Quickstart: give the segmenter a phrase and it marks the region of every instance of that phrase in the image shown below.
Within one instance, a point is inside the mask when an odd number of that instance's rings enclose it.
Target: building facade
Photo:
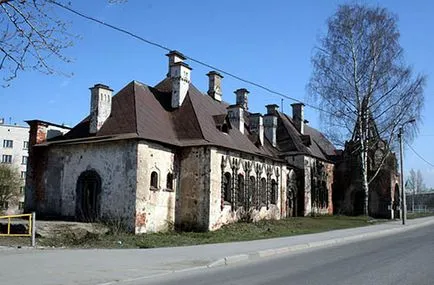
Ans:
[[[400,205],[400,189],[399,174],[397,170],[397,160],[395,154],[389,148],[386,142],[382,140],[377,130],[375,122],[371,119],[369,125],[368,148],[368,167],[367,171],[369,184],[368,205],[369,216],[376,218],[385,218],[390,219],[399,218],[401,206]],[[361,161],[359,153],[360,147],[360,139],[354,134],[352,139],[345,143],[345,149],[336,164],[334,195],[334,202],[337,213],[349,215],[364,215],[365,195],[361,188],[362,181],[361,172]]]
[[[5,201],[0,206],[0,211],[9,214],[13,214],[22,212],[24,205],[24,191],[28,157],[29,139],[29,127],[23,126],[4,124],[4,119],[0,119],[0,163],[7,165],[16,170],[19,174],[22,181],[19,189],[16,189],[17,193],[19,190],[19,197]]]
[[[169,68],[166,78],[153,87],[133,80],[116,94],[107,85],[97,84],[91,88],[90,114],[70,130],[61,130],[57,136],[49,138],[46,132],[57,125],[36,120],[30,121],[30,154],[26,198],[26,209],[35,211],[42,217],[85,221],[118,220],[131,232],[140,233],[163,231],[174,227],[185,230],[215,230],[225,224],[242,220],[279,219],[296,215],[333,214],[332,198],[333,164],[334,147],[322,134],[307,125],[302,117],[303,104],[294,104],[292,117],[278,111],[277,105],[268,105],[266,114],[250,113],[248,109],[248,91],[242,88],[235,91],[236,104],[230,105],[224,102],[221,86],[222,76],[214,71],[208,72],[209,90],[204,94],[191,83],[191,68],[184,62],[185,58],[181,53],[174,51],[168,54]]]

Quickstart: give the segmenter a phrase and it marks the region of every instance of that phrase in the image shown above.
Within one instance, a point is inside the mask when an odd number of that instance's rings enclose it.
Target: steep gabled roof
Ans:
[[[145,139],[180,147],[206,145],[212,145],[278,159],[277,153],[266,139],[263,146],[255,144],[255,140],[249,140],[255,137],[246,129],[246,134],[242,134],[238,129],[229,127],[225,133],[216,125],[216,117],[219,123],[225,122],[227,113],[227,103],[217,101],[207,95],[202,94],[194,85],[190,84],[188,92],[182,105],[175,109],[171,107],[171,86],[170,79],[166,78],[153,88],[133,80],[128,84],[113,97],[111,114],[97,133],[93,135],[89,133],[89,116],[79,123],[55,143],[78,142],[96,137],[106,138],[111,140],[116,137],[125,137]]]
[[[278,135],[277,146],[281,152],[291,155],[292,154],[305,154],[323,160],[330,160],[333,156],[337,155],[336,150],[332,143],[319,131],[307,125],[304,128],[304,134],[301,134],[297,129],[292,119],[285,114],[278,112],[278,116],[279,116],[277,133]]]

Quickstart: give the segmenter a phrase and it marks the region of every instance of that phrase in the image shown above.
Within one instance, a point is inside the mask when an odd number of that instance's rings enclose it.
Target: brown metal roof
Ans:
[[[279,120],[278,119],[277,140],[277,145],[280,151],[286,154],[298,155],[303,154],[312,156],[324,160],[331,160],[332,156],[336,155],[336,150],[332,143],[321,133],[315,129],[305,124],[304,132],[303,136],[296,128],[291,118],[285,114],[278,112]]]
[[[228,103],[217,101],[210,96],[201,93],[194,85],[190,84],[189,90],[183,103],[180,107],[175,109],[171,107],[171,81],[167,77],[153,88],[133,80],[128,84],[113,97],[111,114],[96,135],[89,134],[89,117],[84,119],[61,138],[56,141],[57,144],[64,142],[82,142],[87,138],[94,141],[96,137],[115,139],[119,137],[145,139],[181,147],[207,145],[212,145],[277,159],[284,153],[304,153],[327,161],[329,155],[334,155],[334,147],[322,134],[310,127],[306,127],[306,135],[310,135],[312,143],[308,146],[304,144],[300,134],[296,129],[291,119],[283,113],[278,113],[277,148],[272,147],[269,141],[265,137],[263,147],[258,142],[258,138],[246,129],[243,135],[238,129],[229,127],[227,132],[223,132],[220,125],[224,123],[226,119]]]

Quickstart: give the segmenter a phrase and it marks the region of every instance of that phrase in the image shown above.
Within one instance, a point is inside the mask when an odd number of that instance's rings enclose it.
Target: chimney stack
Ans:
[[[258,135],[261,147],[264,143],[264,131],[263,116],[259,113],[254,113],[250,115],[249,120],[250,126],[250,131],[253,133]]]
[[[102,84],[96,84],[90,88],[91,92],[90,118],[89,133],[92,134],[96,134],[100,129],[106,120],[111,114],[112,96],[113,90],[107,86]]]
[[[238,129],[240,132],[244,134],[244,122],[245,124],[244,117],[244,109],[238,105],[231,105],[227,108],[228,110],[228,115],[231,125]]]
[[[234,93],[236,94],[236,104],[240,106],[246,111],[248,110],[248,96],[249,92],[248,90],[244,88],[239,88],[241,89],[237,89]]]
[[[222,81],[223,76],[217,72],[215,71],[210,71],[207,75],[209,78],[209,85],[208,94],[215,100],[219,102],[223,101],[222,100],[221,79]]]
[[[291,104],[292,108],[292,115],[294,124],[297,130],[303,135],[304,133],[304,122],[305,124],[304,115],[304,104],[302,103],[293,103],[295,104]]]
[[[185,57],[180,52],[176,51],[172,51],[166,54],[169,58],[169,76],[171,80],[172,84],[172,91],[171,104],[172,108],[179,108],[182,104],[186,96],[188,91],[191,78],[191,68],[188,64],[184,63]]]
[[[171,66],[179,62],[183,62],[186,58],[181,52],[174,50],[165,55],[168,56],[169,60],[168,65],[169,63],[167,77],[170,77],[171,71]]]
[[[277,118],[278,105],[274,104],[269,104],[271,105],[266,105],[267,110],[267,114],[264,117],[264,129],[265,137],[270,141],[274,148],[275,147],[277,146],[277,124],[278,116]]]

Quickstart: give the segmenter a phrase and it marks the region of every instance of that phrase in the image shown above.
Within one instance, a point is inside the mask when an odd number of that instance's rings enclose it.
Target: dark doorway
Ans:
[[[364,191],[360,190],[359,190],[355,192],[353,202],[353,215],[364,215],[365,196],[365,195]]]
[[[100,206],[101,183],[101,179],[97,172],[93,170],[89,170],[82,173],[79,177],[77,182],[76,197],[76,219],[79,221],[88,222],[92,222],[96,221],[99,216]]]

